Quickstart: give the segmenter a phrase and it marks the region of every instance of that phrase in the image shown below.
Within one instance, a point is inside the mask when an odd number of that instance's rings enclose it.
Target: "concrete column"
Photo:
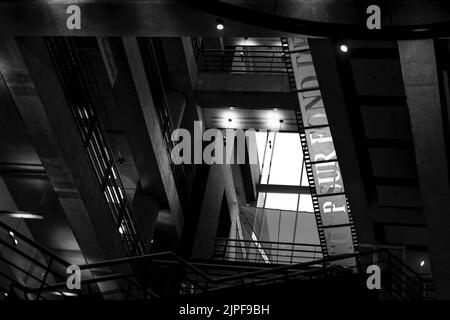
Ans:
[[[135,214],[138,229],[139,229],[145,247],[147,251],[151,248],[152,241],[158,218],[158,214],[161,208],[160,201],[155,197],[145,192],[139,182],[136,190],[133,201],[132,207]]]
[[[71,112],[53,66],[46,46],[42,38],[2,38],[0,45],[0,68],[19,112],[24,122],[24,125],[46,171],[85,259],[89,263],[124,257],[125,253],[118,230],[102,193],[101,189],[89,160]],[[113,283],[107,282],[98,284],[100,290],[111,290],[118,287]],[[122,272],[130,272],[129,266],[122,265],[105,271]]]
[[[21,41],[23,51],[28,58],[33,67],[41,66],[41,70],[34,70],[33,75],[37,78],[33,79],[16,42],[12,38],[2,40],[2,61],[1,70],[31,140],[40,158],[64,210],[74,233],[87,261],[95,261],[104,259],[103,249],[100,245],[86,206],[82,198],[80,185],[77,185],[76,174],[81,181],[82,176],[87,175],[90,168],[82,143],[72,138],[76,137],[81,140],[63,93],[49,59],[42,59],[37,54],[36,47],[25,50],[25,43]],[[98,182],[92,177],[85,191],[89,192]],[[46,54],[44,45],[41,39],[36,39],[41,54]],[[52,106],[56,109],[56,113],[47,112],[48,106]],[[51,123],[55,124],[59,123],[59,127],[54,128]],[[71,170],[70,165],[80,170]],[[105,212],[106,208],[100,211]]]
[[[201,210],[198,222],[192,255],[193,258],[198,258],[209,259],[213,256],[215,239],[218,225],[223,196],[225,191],[222,168],[224,165],[217,165],[211,165],[209,173]]]
[[[174,178],[171,167],[171,160],[167,152],[157,114],[145,71],[145,69],[139,49],[137,39],[132,37],[122,39],[131,72],[132,77],[140,104],[143,119],[146,127],[147,133],[150,138],[156,160],[172,215],[173,215],[178,235],[181,235],[184,221],[183,213]]]
[[[449,175],[447,164],[449,160],[446,154],[442,114],[442,108],[446,106],[441,105],[435,52],[433,39],[427,40],[398,41],[405,92],[407,99],[416,156],[418,173],[428,235],[430,245],[429,250],[432,271],[437,290],[437,297],[441,299],[450,299],[450,217],[448,210],[450,195]]]
[[[180,127],[183,117],[186,105],[186,100],[184,95],[178,92],[170,92],[166,95],[168,103],[172,121],[175,129]]]
[[[351,208],[358,236],[358,240],[363,243],[374,243],[375,239],[372,224],[367,214],[368,206],[368,201],[364,190],[363,181],[359,165],[349,118],[343,86],[340,80],[336,58],[335,49],[331,41],[327,39],[311,39],[309,42],[315,69],[321,90],[321,94],[326,111],[334,143],[345,183],[345,187]]]

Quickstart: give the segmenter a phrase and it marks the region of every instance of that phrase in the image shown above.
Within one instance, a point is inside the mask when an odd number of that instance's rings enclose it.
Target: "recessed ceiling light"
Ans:
[[[420,263],[420,267],[423,267],[425,265],[425,261],[423,259]]]
[[[216,23],[216,28],[219,30],[223,30],[224,28],[224,21],[222,19],[218,18],[216,20],[217,25]]]
[[[18,244],[18,240],[14,238],[13,243],[16,247]]]
[[[340,50],[345,53],[349,52],[348,51],[348,46],[343,44],[341,45],[340,46]]]

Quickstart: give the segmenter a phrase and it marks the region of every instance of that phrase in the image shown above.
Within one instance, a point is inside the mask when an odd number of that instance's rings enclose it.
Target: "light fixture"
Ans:
[[[223,30],[224,28],[224,21],[222,19],[218,18],[216,20],[216,28],[219,30]]]
[[[119,226],[119,233],[122,234],[124,233],[124,231],[122,227],[123,226]]]
[[[9,235],[12,239],[15,235],[13,231],[9,231]]]
[[[425,261],[423,259],[420,263],[420,267],[423,267],[425,265]]]
[[[16,247],[18,245],[18,241],[15,237],[13,240],[13,243]]]
[[[0,216],[8,217],[13,218],[32,219],[44,219],[43,215],[40,213],[31,212],[23,211],[14,211],[4,210],[0,210]]]
[[[233,107],[228,108],[231,110],[232,110],[235,108]]]
[[[54,291],[50,292],[52,295],[63,296],[70,297],[74,297],[78,296],[78,294],[73,292],[63,291]]]
[[[348,46],[344,44],[340,45],[340,50],[345,53],[349,52],[348,51]]]

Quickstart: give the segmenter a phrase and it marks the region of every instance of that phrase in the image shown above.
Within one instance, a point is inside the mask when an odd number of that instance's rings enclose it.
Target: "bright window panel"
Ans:
[[[303,158],[299,134],[297,133],[276,133],[275,142],[272,142],[273,154],[270,171],[269,184],[292,185],[299,185]]]
[[[303,212],[314,212],[313,204],[312,202],[312,198],[310,194],[301,194],[300,197],[300,199],[298,211]]]
[[[267,193],[266,196],[265,208],[287,210],[296,211],[297,207],[298,198],[298,194],[294,194],[272,193]]]

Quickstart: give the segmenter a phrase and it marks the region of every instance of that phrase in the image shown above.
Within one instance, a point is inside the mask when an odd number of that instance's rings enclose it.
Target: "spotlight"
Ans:
[[[345,53],[349,52],[348,51],[348,47],[346,45],[342,44],[341,46],[340,44],[340,50]]]
[[[423,259],[420,263],[420,267],[423,267],[425,265],[425,261]]]
[[[14,236],[14,232],[13,231],[9,231],[9,235],[12,239]]]
[[[216,28],[219,30],[223,30],[224,28],[224,21],[222,19],[218,18],[216,20],[217,25],[216,23]]]
[[[13,243],[16,247],[18,244],[18,240],[14,238]]]

